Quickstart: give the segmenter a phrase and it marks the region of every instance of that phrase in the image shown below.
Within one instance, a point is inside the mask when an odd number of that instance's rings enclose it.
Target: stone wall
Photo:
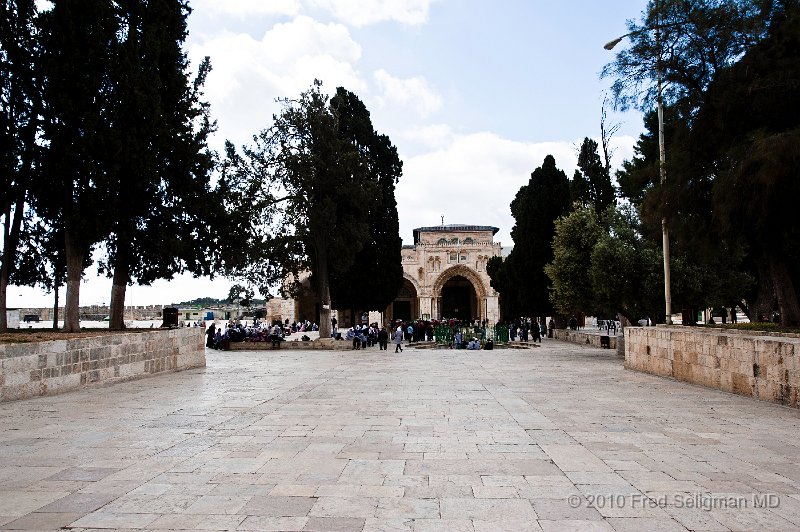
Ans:
[[[660,326],[656,327],[626,327],[625,368],[654,374],[794,407],[798,408],[798,388],[800,380],[800,339],[795,335],[772,335],[742,331],[687,327]]]
[[[204,333],[200,328],[179,328],[170,330],[109,334],[98,336],[41,342],[13,344],[0,344],[0,402],[66,392],[92,385],[129,380],[162,373],[205,366]]]
[[[595,347],[601,347],[601,337],[599,333],[595,332],[589,333],[578,330],[576,331],[568,329],[554,329],[554,338],[565,341],[577,344],[588,345]],[[609,335],[609,348],[613,350],[617,350],[617,336],[613,335]]]
[[[318,340],[311,341],[289,340],[282,341],[279,349],[306,350],[352,351],[352,341],[327,339],[328,340]],[[230,342],[230,350],[235,351],[256,351],[273,350],[271,342]]]

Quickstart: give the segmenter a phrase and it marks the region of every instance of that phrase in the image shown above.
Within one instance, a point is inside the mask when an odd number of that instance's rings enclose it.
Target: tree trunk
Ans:
[[[618,313],[631,323],[631,324],[635,326],[638,325],[638,321],[636,317],[633,314],[626,310],[619,310]]]
[[[110,308],[110,317],[109,328],[112,330],[121,330],[125,328],[124,317],[126,291],[129,280],[127,257],[118,250],[118,254],[113,277],[112,286]]]
[[[59,298],[58,289],[59,291],[61,277],[58,269],[56,269],[54,283],[54,300],[53,319],[53,323],[52,328],[56,331],[58,328],[59,306]]]
[[[80,331],[80,318],[79,295],[83,266],[84,251],[73,242],[74,238],[70,234],[68,229],[65,233],[65,249],[66,271],[67,275],[66,286],[67,286],[65,308],[65,317],[63,330],[66,332],[76,332]]]
[[[790,273],[784,259],[781,258],[774,254],[771,254],[769,264],[771,276],[780,313],[781,325],[785,327],[800,325],[800,306]]]
[[[7,318],[7,287],[9,283],[12,261],[16,259],[17,248],[22,221],[24,206],[24,202],[22,198],[18,198],[14,207],[14,215],[10,227],[8,226],[9,211],[5,211],[5,216],[6,224],[4,224],[2,264],[0,267],[0,331],[6,331],[8,327]]]
[[[0,275],[0,332],[4,332],[8,330],[7,315],[7,292],[8,278],[5,271]],[[5,268],[6,259],[4,255],[3,260],[3,271]]]
[[[324,244],[317,247],[317,271],[313,273],[317,277],[320,302],[320,311],[319,338],[331,338],[331,301],[327,259],[326,250]]]
[[[769,257],[764,256],[763,260],[759,261],[757,276],[758,287],[754,302],[749,308],[750,313],[747,315],[751,322],[755,322],[760,321],[761,317],[768,320],[770,319],[775,300],[775,292],[772,278],[769,266]]]

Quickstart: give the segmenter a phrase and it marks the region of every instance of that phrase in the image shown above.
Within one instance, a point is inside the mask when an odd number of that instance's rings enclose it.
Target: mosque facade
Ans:
[[[374,312],[354,317],[356,322],[385,323],[395,320],[436,320],[456,318],[464,321],[485,320],[492,325],[500,320],[499,295],[491,286],[486,266],[490,258],[502,255],[501,243],[494,243],[494,235],[500,230],[496,227],[488,226],[451,224],[413,229],[413,245],[402,246],[403,283],[395,300],[382,312]],[[271,300],[267,306],[268,318],[299,320],[319,318],[319,310],[315,297],[306,297],[298,300]],[[342,310],[336,313],[339,327],[352,326],[350,311]]]
[[[402,247],[403,284],[397,297],[384,313],[385,321],[400,319],[443,319],[457,318],[463,321],[486,320],[491,324],[500,320],[499,294],[491,287],[486,265],[491,257],[501,256],[501,245],[493,240],[499,228],[488,226],[452,224],[417,228],[413,232],[413,244]]]

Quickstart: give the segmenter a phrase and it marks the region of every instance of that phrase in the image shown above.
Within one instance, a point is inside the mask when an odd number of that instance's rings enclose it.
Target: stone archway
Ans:
[[[388,318],[393,321],[398,319],[405,320],[417,319],[419,312],[419,286],[413,278],[404,274],[403,283],[395,299],[388,310]]]
[[[436,308],[435,315],[439,318],[458,318],[463,320],[482,319],[486,317],[486,303],[487,292],[483,282],[474,271],[464,265],[458,265],[445,270],[437,279],[433,288],[433,295]]]

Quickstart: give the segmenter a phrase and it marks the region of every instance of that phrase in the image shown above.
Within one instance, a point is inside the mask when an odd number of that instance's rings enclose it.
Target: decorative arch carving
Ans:
[[[419,297],[420,291],[420,286],[417,280],[413,279],[415,278],[405,272],[403,274],[404,281],[405,280],[412,284],[416,293],[416,297]]]
[[[435,297],[440,297],[443,286],[452,278],[456,276],[461,276],[468,280],[472,285],[479,300],[488,296],[484,284],[476,272],[464,265],[455,265],[444,271],[435,281],[433,289],[433,293]]]

